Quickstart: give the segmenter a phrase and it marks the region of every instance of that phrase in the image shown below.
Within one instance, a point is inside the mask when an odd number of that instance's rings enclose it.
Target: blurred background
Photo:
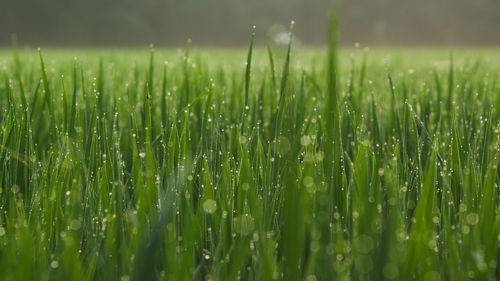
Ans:
[[[0,0],[0,46],[10,46],[12,34],[16,34],[20,45],[38,46],[144,46],[153,43],[158,46],[183,46],[189,37],[195,45],[210,46],[247,46],[252,25],[257,25],[257,43],[264,43],[267,36],[277,44],[286,42],[286,31],[291,20],[296,20],[295,33],[299,45],[320,45],[325,44],[330,0],[102,0]],[[450,45],[469,46],[490,46],[500,44],[500,0],[342,0],[340,15],[340,38],[342,45],[352,45],[357,42],[365,46],[413,46],[417,45],[444,46]]]

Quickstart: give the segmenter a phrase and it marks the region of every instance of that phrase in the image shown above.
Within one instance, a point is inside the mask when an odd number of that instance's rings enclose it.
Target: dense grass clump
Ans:
[[[336,50],[336,35],[332,33],[330,51],[307,49],[291,54],[291,50],[249,48],[245,65],[243,51],[161,51],[146,53],[142,51],[46,51],[0,52],[0,274],[0,280],[440,280],[496,280],[500,277],[499,148],[500,122],[499,51],[456,51],[451,58],[446,51],[398,50]]]

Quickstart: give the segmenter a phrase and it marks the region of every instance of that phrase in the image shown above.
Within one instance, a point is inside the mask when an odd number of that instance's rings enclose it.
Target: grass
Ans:
[[[499,211],[500,51],[493,49],[457,49],[451,58],[448,50],[414,49],[336,50],[336,34],[332,33],[329,49],[289,49],[253,47],[253,33],[248,50],[109,50],[0,50],[0,280],[478,280],[496,280],[500,277],[499,236]]]

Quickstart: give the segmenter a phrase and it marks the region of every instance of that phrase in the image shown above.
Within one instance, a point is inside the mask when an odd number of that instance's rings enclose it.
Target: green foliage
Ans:
[[[287,49],[254,48],[252,34],[245,67],[245,51],[233,50],[140,51],[50,50],[40,53],[14,50],[14,55],[0,50],[0,174],[0,280],[443,280],[498,280],[498,242],[500,223],[498,188],[500,178],[499,153],[499,121],[498,50],[456,51],[451,62],[445,50],[378,50],[368,51],[337,49],[336,16],[332,16],[329,50],[293,48],[292,35]],[[281,73],[275,71],[275,64],[284,66]],[[77,53],[81,59],[70,60]]]

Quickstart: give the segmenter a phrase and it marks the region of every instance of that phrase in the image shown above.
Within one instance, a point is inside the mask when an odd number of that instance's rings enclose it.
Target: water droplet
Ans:
[[[477,213],[471,213],[467,215],[466,219],[469,224],[474,225],[478,223],[479,221],[479,217]]]
[[[212,214],[216,211],[217,206],[215,201],[210,199],[208,199],[203,202],[203,211],[204,209],[205,213]]]
[[[324,153],[321,151],[320,151],[316,153],[316,158],[318,161],[322,161],[324,158]]]
[[[243,236],[245,236],[251,233],[254,229],[254,220],[250,215],[246,214],[245,215],[241,215],[236,217],[234,220],[234,228],[235,232]]]
[[[70,224],[70,228],[73,230],[77,230],[80,229],[81,225],[81,224],[80,220],[75,220],[77,219],[73,220],[72,220]]]
[[[310,176],[306,176],[305,178],[304,176],[303,183],[306,188],[306,191],[310,193],[314,193],[316,191],[316,187],[314,183],[314,179]]]
[[[281,155],[285,155],[291,148],[290,142],[289,142],[288,138],[281,136],[277,138],[276,143],[276,152]]]
[[[368,253],[373,249],[374,245],[373,239],[369,236],[363,234],[356,238],[357,250],[358,252],[367,254]]]
[[[388,279],[395,279],[397,278],[399,273],[398,271],[398,267],[393,263],[386,263],[383,268],[383,272],[384,276]]]
[[[300,140],[301,144],[301,145],[306,146],[308,146],[311,142],[311,138],[307,135],[303,135],[305,136],[302,136]]]
[[[378,174],[381,178],[384,174],[384,169],[383,168],[379,168],[378,170]]]
[[[356,270],[362,273],[369,273],[373,268],[373,261],[371,257],[367,255],[360,255],[355,258],[355,266]]]

